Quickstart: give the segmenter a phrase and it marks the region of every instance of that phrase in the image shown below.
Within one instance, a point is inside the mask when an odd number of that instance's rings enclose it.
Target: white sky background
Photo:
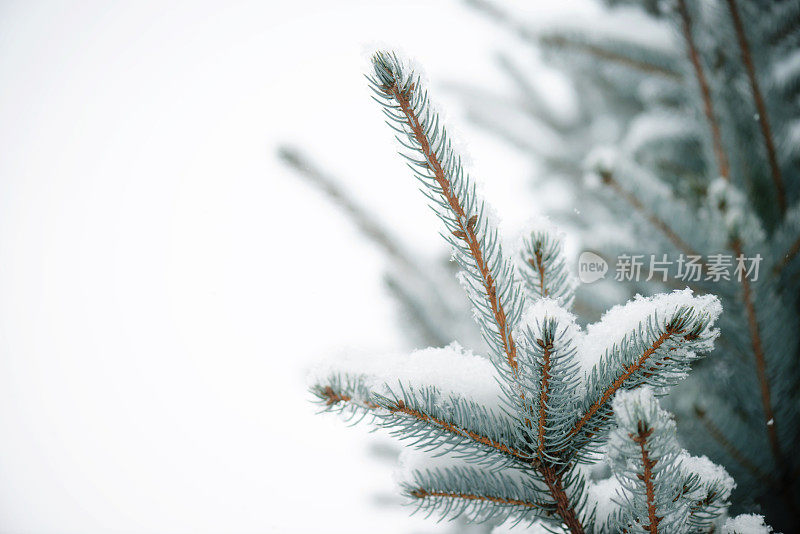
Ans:
[[[536,202],[520,194],[531,170],[523,158],[464,121],[453,97],[436,88],[456,80],[478,80],[487,87],[506,83],[492,65],[492,52],[514,40],[456,1],[317,1],[231,3],[191,2],[4,2],[0,8],[0,466],[0,532],[118,532],[405,533],[438,528],[402,510],[375,506],[374,493],[392,491],[391,466],[365,454],[370,437],[365,427],[348,428],[333,416],[316,416],[303,378],[307,368],[324,355],[350,348],[383,352],[405,348],[390,302],[381,287],[382,257],[327,201],[274,158],[276,144],[287,140],[303,147],[396,231],[410,248],[429,255],[440,249],[437,223],[405,169],[362,76],[369,51],[377,44],[395,45],[426,67],[434,92],[469,151],[473,173],[484,181],[487,197],[507,218],[526,219]]]

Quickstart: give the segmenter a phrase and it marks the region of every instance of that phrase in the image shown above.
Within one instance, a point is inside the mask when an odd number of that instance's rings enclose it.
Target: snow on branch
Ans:
[[[569,435],[573,438],[572,447],[586,446],[604,430],[612,413],[610,401],[617,391],[645,384],[663,388],[674,384],[687,374],[691,362],[712,349],[718,333],[712,326],[722,310],[718,299],[710,295],[695,297],[690,289],[646,298],[638,296],[626,305],[614,307],[604,315],[600,322],[590,325],[580,351],[584,369],[592,368],[587,374],[586,395],[581,408],[582,414],[574,423]]]
[[[465,351],[456,344],[444,348],[420,350],[408,355],[357,357],[352,356],[323,364],[311,374],[312,391],[324,411],[340,412],[349,417],[371,415],[374,422],[404,439],[412,439],[415,446],[429,450],[441,447],[452,447],[464,455],[477,458],[482,462],[495,463],[527,460],[531,455],[525,442],[518,437],[519,432],[514,423],[502,410],[502,393],[495,368],[489,361]],[[498,452],[500,456],[481,454],[487,449]]]
[[[566,460],[559,455],[566,448],[572,421],[572,409],[578,400],[575,394],[578,371],[577,347],[579,343],[580,330],[576,323],[576,318],[552,299],[541,299],[527,310],[516,332],[520,341],[519,364],[517,371],[517,381],[511,382],[515,387],[505,387],[508,402],[514,407],[517,420],[526,421],[524,428],[528,441],[536,444],[536,453],[540,461],[561,465]]]
[[[463,280],[475,308],[486,340],[496,358],[506,360],[511,367],[516,367],[517,350],[512,330],[521,312],[523,296],[515,277],[513,264],[503,256],[497,230],[489,217],[485,203],[477,196],[475,185],[463,168],[460,157],[453,149],[445,129],[429,102],[427,92],[421,87],[419,78],[406,68],[394,54],[379,52],[373,56],[374,74],[368,77],[377,101],[382,105],[389,126],[397,133],[396,138],[407,151],[403,153],[435,211],[445,225],[444,237],[453,248],[456,259],[465,273]]]
[[[709,532],[715,521],[727,509],[729,496],[736,485],[725,470],[704,457],[692,457],[678,446],[675,424],[668,412],[661,410],[650,387],[643,387],[636,390],[618,392],[613,401],[615,425],[610,437],[608,454],[614,475],[621,485],[617,501],[620,506],[616,519],[618,531],[659,533]]]

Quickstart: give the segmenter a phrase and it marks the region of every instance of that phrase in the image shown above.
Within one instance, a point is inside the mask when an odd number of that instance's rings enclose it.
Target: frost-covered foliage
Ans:
[[[780,530],[797,531],[800,520],[800,465],[793,451],[800,436],[800,346],[797,333],[800,326],[800,31],[800,2],[793,0],[606,0],[590,15],[528,21],[523,5],[502,0],[470,0],[466,1],[534,47],[534,55],[566,76],[576,97],[570,114],[553,110],[563,106],[529,76],[524,57],[516,49],[504,53],[499,64],[516,88],[512,95],[461,86],[461,94],[476,122],[530,154],[546,175],[572,186],[581,216],[569,211],[550,215],[558,222],[582,229],[584,246],[612,262],[621,255],[668,255],[673,261],[668,281],[626,281],[628,293],[654,294],[676,284],[719,295],[726,311],[720,323],[721,334],[714,357],[695,364],[691,375],[663,402],[676,416],[681,443],[694,453],[707,456],[730,471],[739,485],[731,498],[738,512],[761,512]],[[677,258],[699,257],[700,279],[678,277]],[[758,278],[734,275],[738,259],[761,256]],[[606,302],[600,284],[580,288],[576,303]],[[715,254],[733,258],[729,279],[711,276]],[[514,114],[526,117],[526,122],[505,120]]]
[[[474,317],[489,350],[486,360],[454,345],[412,353],[405,361],[400,356],[328,363],[313,375],[311,388],[325,410],[367,418],[410,442],[420,452],[404,456],[399,481],[407,497],[421,510],[451,518],[463,515],[474,521],[497,520],[577,533],[610,531],[618,517],[626,517],[624,503],[608,499],[609,484],[594,475],[600,454],[606,447],[615,415],[615,395],[647,385],[662,394],[686,376],[692,363],[712,349],[718,332],[713,326],[723,308],[714,296],[697,296],[689,289],[638,299],[613,309],[584,332],[570,309],[575,285],[565,271],[559,234],[538,226],[515,256],[521,265],[505,254],[495,223],[454,149],[418,78],[393,54],[377,53],[373,60],[372,88],[424,193],[443,223],[445,237],[462,272],[460,278],[474,309]],[[693,524],[692,508],[706,486],[716,468],[679,453],[660,457],[659,473],[672,469],[682,477],[658,479],[667,495],[687,494],[687,499],[659,500],[659,515],[682,517],[685,524]],[[726,494],[723,490],[695,515],[711,522],[724,512]],[[666,436],[673,430],[670,420],[659,411],[647,423]],[[640,458],[637,452],[615,447],[615,462],[626,465]],[[620,486],[632,500],[639,488]],[[518,274],[525,269],[534,271],[525,276]],[[648,499],[647,490],[636,498]]]
[[[729,505],[728,500],[735,485],[733,480],[724,469],[704,457],[692,457],[679,446],[674,422],[666,411],[661,409],[650,388],[645,387],[631,392],[621,391],[617,393],[613,403],[616,424],[609,441],[609,459],[615,477],[620,485],[617,499],[621,507],[614,521],[616,529],[621,532],[654,531],[676,533],[714,531],[721,513]]]

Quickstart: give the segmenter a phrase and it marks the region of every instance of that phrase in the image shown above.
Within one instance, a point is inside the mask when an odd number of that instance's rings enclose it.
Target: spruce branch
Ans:
[[[539,36],[539,42],[544,45],[585,54],[593,58],[621,65],[648,75],[657,75],[675,81],[681,81],[681,74],[667,67],[643,60],[597,44],[582,41],[574,37],[556,34]]]
[[[421,90],[419,80],[406,72],[395,55],[379,52],[373,57],[374,75],[369,78],[377,101],[382,105],[389,124],[397,133],[397,140],[414,155],[403,154],[416,176],[426,189],[426,195],[447,229],[446,238],[456,253],[456,258],[466,273],[466,285],[471,288],[470,298],[482,318],[481,324],[486,340],[496,357],[505,359],[512,368],[516,367],[517,351],[512,332],[513,325],[519,317],[522,305],[522,295],[515,281],[513,265],[502,257],[497,231],[488,220],[483,201],[476,196],[475,185],[463,169],[460,158],[453,150],[444,127],[440,125],[438,115],[430,109],[427,93]]]
[[[613,309],[584,334],[567,308],[573,296],[558,234],[540,229],[527,235],[519,257],[531,304],[528,308],[513,263],[501,253],[499,236],[449,140],[417,77],[392,54],[376,53],[370,84],[424,192],[446,227],[445,236],[465,274],[462,280],[475,308],[477,321],[490,347],[491,362],[453,346],[412,353],[413,364],[396,360],[371,360],[323,374],[312,388],[323,409],[351,416],[368,414],[374,422],[417,448],[464,462],[464,466],[423,462],[403,484],[407,495],[423,510],[480,521],[489,518],[542,521],[549,527],[577,534],[606,530],[608,513],[598,524],[584,477],[584,465],[593,462],[617,408],[610,401],[623,390],[652,385],[662,393],[686,375],[692,362],[711,349],[718,332],[712,327],[722,308],[714,296],[695,297],[689,289],[646,299],[641,297]],[[636,457],[646,471],[642,476],[645,513],[637,524],[662,533],[664,523],[701,525],[727,506],[725,492],[697,466],[682,469],[661,445],[664,425],[649,420],[625,438],[638,448]],[[674,517],[677,510],[685,510],[682,519]]]
[[[695,415],[712,439],[717,442],[726,453],[748,471],[755,477],[769,484],[773,483],[770,476],[749,460],[745,453],[735,446],[726,435],[724,431],[717,426],[708,416],[706,412],[702,407],[695,405],[694,410]]]
[[[434,387],[415,390],[402,386],[398,394],[385,386],[380,387],[386,394],[377,393],[369,387],[363,377],[343,377],[334,374],[328,381],[312,386],[312,391],[324,411],[344,413],[349,418],[368,415],[372,416],[373,421],[400,438],[413,440],[416,447],[431,451],[445,446],[463,456],[490,463],[529,462],[532,454],[524,449],[526,444],[516,437],[517,431],[508,419],[474,402],[458,397],[443,398]],[[502,457],[481,455],[488,449],[500,453]]]
[[[608,347],[588,378],[586,395],[581,407],[581,415],[574,422],[568,435],[573,439],[573,447],[591,450],[590,445],[606,427],[613,412],[609,402],[620,389],[630,389],[644,384],[659,388],[670,386],[685,376],[692,361],[698,358],[698,354],[710,351],[719,332],[711,327],[721,310],[717,300],[700,297],[692,297],[691,305],[682,303],[679,299],[684,292],[676,291],[671,295],[661,297],[651,302],[642,299],[638,301],[639,305],[650,304],[649,316],[612,345]],[[606,323],[613,323],[624,314],[625,307],[618,307],[607,314],[595,328]],[[626,306],[635,306],[637,301]]]
[[[307,155],[303,151],[296,147],[285,145],[278,148],[278,157],[300,175],[330,198],[333,203],[341,208],[361,231],[365,235],[382,248],[393,261],[416,273],[420,268],[410,259],[410,255],[401,249],[396,240],[382,224],[341,187],[336,179],[325,172]]]
[[[764,416],[764,420],[772,452],[778,465],[783,465],[784,461],[777,432],[771,396],[771,392],[761,334],[753,298],[751,285],[747,277],[743,277],[741,281],[742,293],[748,325],[756,370],[760,387],[761,400]],[[736,239],[731,245],[737,257],[743,254],[741,242]]]
[[[568,270],[566,260],[563,253],[563,241],[549,229],[538,229],[530,232],[523,240],[521,249],[519,254],[520,262],[519,272],[528,294],[532,299],[551,298],[560,302],[567,308],[571,306],[574,296],[575,281]]]
[[[784,466],[784,460],[776,428],[777,424],[772,404],[771,391],[762,341],[762,336],[755,308],[753,290],[747,277],[742,277],[741,284],[742,298],[744,305],[758,380],[765,423],[772,453],[778,466]],[[711,93],[699,57],[692,33],[692,21],[684,0],[678,0],[678,9],[683,25],[683,30],[690,56],[702,94],[705,114],[711,130],[715,153],[721,176],[730,183],[730,174],[728,160],[722,143],[720,127],[713,108]],[[742,243],[738,237],[734,237],[730,245],[737,258],[743,254]],[[729,4],[734,18],[739,16],[735,4]],[[744,36],[743,33],[736,37],[741,40]],[[740,41],[740,48],[746,45],[746,40],[744,44]],[[754,77],[752,83],[757,84]],[[723,206],[723,212],[728,208]]]
[[[669,67],[663,57],[660,62],[648,61],[642,58],[641,50],[632,51],[639,52],[639,57],[621,42],[616,47],[610,46],[608,42],[594,42],[581,38],[577,35],[568,35],[557,33],[537,33],[520,24],[508,13],[493,3],[486,0],[467,0],[467,4],[487,15],[495,21],[508,27],[524,41],[584,54],[592,59],[623,66],[646,75],[656,75],[672,81],[678,81],[682,78],[681,73]]]
[[[519,364],[514,376],[508,371],[504,377],[512,386],[504,388],[508,403],[512,405],[517,419],[526,422],[524,429],[529,442],[536,444],[536,454],[539,463],[563,466],[569,460],[560,453],[568,446],[568,435],[572,421],[570,415],[577,400],[574,390],[578,377],[578,358],[577,349],[579,328],[574,316],[552,299],[540,299],[526,311],[516,331],[519,341]]]
[[[728,499],[735,484],[727,472],[704,457],[692,457],[678,445],[675,423],[666,411],[661,409],[651,389],[646,387],[631,391],[620,391],[613,400],[615,427],[610,436],[608,457],[614,474],[623,489],[619,497],[620,511],[617,517],[617,529],[624,532],[647,532],[651,534],[665,533],[708,532],[713,523],[728,506]]]
[[[785,187],[775,148],[775,144],[764,99],[756,76],[753,58],[736,0],[726,0],[732,19],[743,63],[745,67],[757,113],[758,120],[766,151],[772,178],[776,191],[778,204],[782,214],[786,212],[787,204]]]
[[[385,424],[392,427],[397,424],[392,416],[402,415],[408,417],[409,421],[394,429],[395,434],[404,438],[420,438],[416,444],[425,443],[427,448],[440,447],[442,443],[437,434],[428,432],[430,426],[440,429],[458,439],[462,438],[469,444],[475,443],[489,448],[519,460],[528,461],[532,455],[507,443],[513,440],[508,438],[513,433],[510,429],[504,432],[505,436],[491,437],[469,429],[466,424],[473,419],[475,413],[481,414],[486,420],[492,420],[492,416],[476,405],[463,404],[459,405],[458,401],[451,400],[455,407],[454,411],[470,415],[459,417],[461,425],[450,421],[440,416],[430,415],[419,408],[411,407],[402,399],[383,399],[381,405],[388,410],[390,416],[385,417]],[[497,422],[484,425],[489,428],[495,428],[499,426]],[[433,412],[432,403],[426,403],[429,411]]]
[[[610,187],[617,195],[623,199],[642,216],[671,243],[678,250],[689,256],[698,256],[697,252],[682,238],[665,221],[650,210],[632,193],[625,189],[614,176],[613,172],[607,169],[600,169],[599,173],[602,183]],[[705,264],[701,264],[704,271],[706,269]]]
[[[395,296],[397,300],[408,312],[424,339],[437,346],[447,345],[453,338],[445,333],[448,328],[441,328],[441,323],[448,323],[456,313],[453,306],[448,302],[442,290],[442,281],[421,266],[391,231],[387,228],[341,184],[341,180],[325,171],[322,166],[300,148],[288,145],[278,146],[277,155],[282,161],[310,184],[320,190],[337,207],[341,209],[358,230],[386,254],[391,274],[387,274],[384,279],[387,287]],[[429,307],[433,310],[423,308],[407,286],[412,284],[421,287]],[[404,285],[406,279],[410,280]]]
[[[713,146],[719,174],[728,181],[730,180],[730,168],[727,156],[723,146],[721,131],[715,113],[710,86],[707,80],[698,49],[693,35],[692,20],[685,0],[677,0],[677,6],[681,21],[682,32],[686,43],[688,55],[692,65],[702,98],[704,113],[712,134]]]
[[[444,517],[456,518],[465,514],[471,521],[482,522],[497,518],[503,520],[511,517],[513,522],[527,521],[531,522],[548,511],[548,506],[541,501],[542,497],[541,490],[535,487],[519,475],[507,474],[495,471],[488,471],[467,466],[451,466],[420,470],[412,470],[401,484],[403,491],[416,505],[418,510],[426,512],[428,516],[434,512],[438,512]]]

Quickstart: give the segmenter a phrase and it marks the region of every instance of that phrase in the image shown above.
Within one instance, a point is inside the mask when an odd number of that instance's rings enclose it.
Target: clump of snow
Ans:
[[[429,348],[415,351],[410,354],[399,354],[379,356],[371,355],[350,355],[324,362],[311,371],[310,381],[315,384],[323,383],[332,376],[360,376],[370,390],[383,395],[395,390],[400,382],[406,388],[420,389],[434,386],[445,399],[451,396],[467,398],[488,408],[498,407],[501,403],[502,393],[497,379],[497,373],[492,363],[487,359],[474,354],[455,342],[443,348]]]
[[[612,171],[615,167],[620,157],[618,149],[614,147],[601,145],[594,148],[589,152],[584,161],[583,165],[585,169],[592,171]]]
[[[641,407],[647,410],[652,405],[656,403],[652,388],[648,386],[644,386],[630,390],[619,390],[612,400],[612,404],[615,416],[620,422],[620,426],[635,426],[639,415],[635,413],[635,407]],[[658,412],[663,412],[659,408]]]
[[[710,483],[716,483],[718,490],[717,499],[722,500],[727,500],[736,486],[735,481],[723,467],[713,462],[705,456],[698,457],[689,455],[687,451],[683,450],[679,460],[681,467],[685,472],[697,475],[703,482]]]
[[[685,137],[693,128],[694,124],[674,113],[656,112],[639,114],[632,122],[622,144],[624,150],[629,153],[636,153],[644,146],[658,140]]]
[[[609,527],[608,523],[619,508],[615,499],[619,499],[622,493],[622,486],[614,476],[597,482],[591,483],[587,485],[587,505],[588,509],[594,508],[598,531],[603,531],[603,526]]]
[[[683,307],[689,307],[707,315],[710,320],[709,328],[712,326],[722,311],[722,306],[718,298],[713,295],[695,296],[690,288],[657,295],[646,298],[637,294],[633,300],[623,305],[617,305],[606,312],[599,322],[589,325],[579,347],[580,363],[586,377],[609,349],[619,344],[625,336],[637,330],[640,324],[645,324],[650,317],[657,316],[660,321],[667,320],[672,317],[677,310]]]
[[[800,76],[800,50],[797,50],[774,63],[772,70],[772,75],[775,82],[779,87],[787,84],[794,78]]]
[[[729,235],[746,235],[753,240],[763,240],[765,235],[758,220],[749,212],[747,197],[736,187],[720,176],[709,184],[707,194],[711,209],[718,213],[722,218]]]
[[[742,514],[733,518],[729,518],[725,523],[722,530],[724,534],[768,534],[774,530],[764,522],[764,516],[753,514]]]
[[[563,308],[558,301],[550,298],[541,298],[536,301],[525,310],[516,330],[529,327],[535,332],[538,330],[534,325],[541,324],[545,317],[550,318],[555,320],[557,324],[557,335],[565,334],[564,340],[572,339],[574,343],[578,343],[578,339],[582,334],[580,328],[577,324],[575,315]]]

